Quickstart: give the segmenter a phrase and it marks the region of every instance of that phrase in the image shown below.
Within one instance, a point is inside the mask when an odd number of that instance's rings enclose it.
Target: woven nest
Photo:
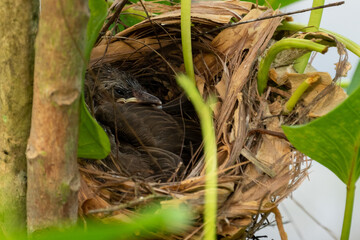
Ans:
[[[262,226],[267,217],[300,183],[306,174],[309,164],[306,157],[294,149],[283,134],[280,126],[284,124],[291,125],[309,122],[313,118],[323,115],[343,100],[347,96],[341,89],[332,84],[334,80],[326,73],[318,73],[321,79],[303,98],[289,115],[282,115],[283,106],[297,86],[310,74],[288,73],[292,60],[303,53],[294,51],[282,55],[294,57],[289,60],[277,59],[270,72],[271,81],[264,95],[259,96],[257,89],[257,74],[258,60],[274,40],[286,37],[289,33],[276,30],[284,18],[279,17],[240,25],[220,31],[209,31],[233,21],[245,21],[278,14],[278,12],[246,2],[199,2],[192,5],[192,43],[197,87],[204,99],[216,95],[218,102],[213,108],[218,148],[218,206],[217,235],[236,239],[250,237]],[[174,77],[176,73],[184,72],[180,32],[180,14],[179,5],[168,6],[147,2],[145,6],[149,14],[165,12],[117,33],[110,31],[100,38],[92,53],[89,68],[95,68],[103,64],[110,64],[133,75],[155,95],[165,103],[175,99],[181,94],[181,90],[177,85]],[[194,225],[178,235],[171,237],[175,239],[191,238],[202,235],[202,214],[204,202],[204,160],[200,147],[194,154],[184,173],[180,179],[165,182],[147,181],[132,177],[107,167],[105,161],[81,161],[82,187],[80,197],[80,212],[85,215],[91,210],[117,206],[110,215],[131,216],[136,209],[161,199],[161,206],[187,204],[196,212]],[[337,44],[333,37],[322,34],[299,34],[291,37],[318,39]],[[342,58],[338,65],[338,76],[347,60]],[[116,0],[107,19],[112,18],[117,6]],[[142,9],[143,6],[134,4],[130,7]],[[101,218],[106,214],[97,214]]]

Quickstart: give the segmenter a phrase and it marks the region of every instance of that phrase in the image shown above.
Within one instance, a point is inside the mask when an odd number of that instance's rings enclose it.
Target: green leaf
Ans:
[[[107,5],[105,1],[103,0],[89,0],[88,5],[89,3],[90,13],[91,13],[90,18],[88,22],[87,29],[87,38],[85,50],[85,56],[87,60],[90,58],[91,51],[105,20],[107,15]]]
[[[292,4],[296,2],[298,2],[301,0],[267,0],[269,1],[263,0],[258,0],[258,2],[258,4],[263,6],[268,4],[266,3],[268,3],[275,9],[280,7],[284,7],[288,5]],[[246,1],[256,3],[257,1],[257,0],[248,0]]]
[[[346,89],[348,94],[350,94],[358,88],[360,87],[360,60],[355,71],[354,75],[350,84],[348,88]]]
[[[129,8],[123,12],[128,14],[120,15],[119,17],[123,24],[124,24],[129,27],[130,27],[146,19],[146,15],[145,12],[141,11],[135,10],[132,8]],[[121,24],[117,24],[119,32],[123,31],[126,28]],[[114,23],[110,28],[111,30],[114,26]]]
[[[105,158],[109,153],[111,149],[109,140],[106,134],[89,112],[86,106],[84,99],[84,92],[82,92],[80,110],[80,124],[79,129],[78,152],[78,157],[82,158],[99,159]],[[103,24],[107,14],[107,5],[105,1],[101,0],[89,0],[89,6],[91,14],[88,24],[87,29],[87,39],[85,48],[85,52],[86,64],[83,70],[83,80],[85,76],[86,66],[88,61],[90,57],[91,51],[100,30]]]
[[[360,175],[360,156],[359,152],[360,140],[360,90],[359,88],[348,97],[345,101],[332,111],[326,115],[305,125],[295,126],[290,127],[286,125],[282,127],[286,135],[290,141],[297,149],[326,167],[334,173],[347,185],[351,182],[356,182]]]
[[[168,211],[162,210],[158,213],[154,213],[153,211],[143,214],[136,218],[133,218],[131,222],[119,224],[114,223],[104,224],[96,223],[98,224],[91,223],[87,226],[87,230],[85,231],[80,227],[61,232],[46,233],[37,239],[35,240],[44,240],[48,239],[59,240],[68,239],[101,240],[124,239],[133,239],[137,234],[142,233],[142,236],[150,235],[146,231],[153,231],[159,234],[166,232],[179,232],[179,228],[188,222],[189,216],[189,211],[182,209],[169,209]]]
[[[80,109],[80,123],[79,136],[78,153],[78,157],[82,158],[95,159],[103,159],[108,155],[111,150],[110,143],[107,135],[104,131],[98,124],[94,118],[91,115],[85,105],[84,101],[82,96],[82,105]]]

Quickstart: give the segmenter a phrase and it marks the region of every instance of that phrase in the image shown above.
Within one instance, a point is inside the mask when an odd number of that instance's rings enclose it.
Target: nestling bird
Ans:
[[[163,105],[160,99],[147,92],[134,77],[109,65],[105,65],[97,69],[94,69],[86,74],[86,83],[88,87],[87,96],[87,103],[91,102],[94,106],[95,112],[95,117],[104,127],[110,138],[112,145],[112,149],[111,156],[120,167],[121,171],[129,176],[138,177],[146,179],[166,181],[170,178],[176,178],[184,168],[183,158],[189,158],[191,154],[189,148],[197,148],[201,141],[201,134],[197,124],[190,121],[194,126],[188,127],[189,120],[185,120],[168,113],[160,108],[163,108],[172,114],[177,107]]]

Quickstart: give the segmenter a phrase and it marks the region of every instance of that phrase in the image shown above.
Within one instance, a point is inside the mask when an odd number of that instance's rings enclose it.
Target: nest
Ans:
[[[273,66],[270,76],[273,81],[262,96],[258,94],[256,77],[259,57],[264,53],[274,40],[284,37],[290,33],[275,31],[284,18],[279,17],[261,21],[257,21],[217,31],[212,31],[232,21],[239,22],[275,15],[279,12],[246,2],[209,2],[192,4],[192,43],[197,87],[204,99],[216,95],[218,102],[213,107],[214,119],[218,148],[218,207],[217,232],[219,236],[235,239],[252,237],[282,200],[291,194],[303,179],[309,166],[307,158],[291,146],[280,128],[282,124],[292,125],[309,122],[313,118],[323,115],[344,99],[347,95],[333,84],[333,79],[326,73],[318,73],[321,79],[288,116],[282,114],[283,106],[294,90],[309,74],[288,73],[289,64],[279,63]],[[178,5],[168,6],[147,2],[145,6],[149,14],[166,12],[143,21],[118,33],[113,34],[114,29],[101,37],[92,52],[89,68],[95,68],[103,64],[111,64],[134,75],[152,93],[165,102],[169,102],[181,95],[181,89],[175,84],[175,73],[184,72],[180,31],[180,11]],[[82,187],[79,199],[80,203],[80,212],[85,215],[91,210],[115,207],[110,215],[131,216],[137,208],[160,200],[161,206],[186,204],[193,208],[196,214],[194,224],[180,235],[170,237],[176,239],[188,239],[201,235],[205,177],[204,160],[200,147],[194,154],[181,179],[164,182],[136,179],[110,169],[104,161],[81,161],[80,170],[82,177]],[[321,35],[321,39],[336,43],[333,37]],[[314,38],[314,35],[300,35],[296,37]],[[131,8],[143,8],[134,3]],[[113,17],[114,11],[110,11],[108,19]],[[112,8],[117,7],[116,0]],[[97,217],[106,217],[100,213]],[[346,59],[339,62],[344,64]]]

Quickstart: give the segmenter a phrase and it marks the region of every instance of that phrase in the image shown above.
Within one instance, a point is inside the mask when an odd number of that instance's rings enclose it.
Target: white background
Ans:
[[[335,235],[337,239],[340,239],[346,195],[346,187],[334,174],[318,163],[314,162],[310,170],[309,179],[306,179],[300,187],[293,193],[292,198],[301,203],[306,210],[322,224],[331,230]],[[322,21],[320,27],[336,32],[360,44],[360,1],[352,0],[347,0],[344,5],[336,7],[324,9]],[[290,240],[298,240],[302,239],[311,240],[322,240],[333,239],[329,234],[304,213],[294,202],[291,198],[287,198],[280,206],[280,210],[283,216],[283,221],[291,221],[284,226]],[[318,54],[312,65],[320,71],[328,71],[333,77],[335,72],[333,64],[339,59],[334,48],[325,55]],[[360,183],[358,180],[354,208],[350,240],[360,240]],[[309,0],[303,0],[298,3],[296,3],[282,9],[283,12],[287,12],[311,7],[313,1]],[[259,232],[255,235],[266,235],[269,237],[260,239],[280,239],[278,232],[276,227],[267,227]],[[359,58],[349,51],[349,62],[353,65],[353,69],[348,73],[348,79],[351,79],[357,64]],[[308,23],[309,13],[304,13],[293,15],[294,22]],[[326,3],[337,2],[327,0]],[[270,220],[274,220],[273,216]]]

